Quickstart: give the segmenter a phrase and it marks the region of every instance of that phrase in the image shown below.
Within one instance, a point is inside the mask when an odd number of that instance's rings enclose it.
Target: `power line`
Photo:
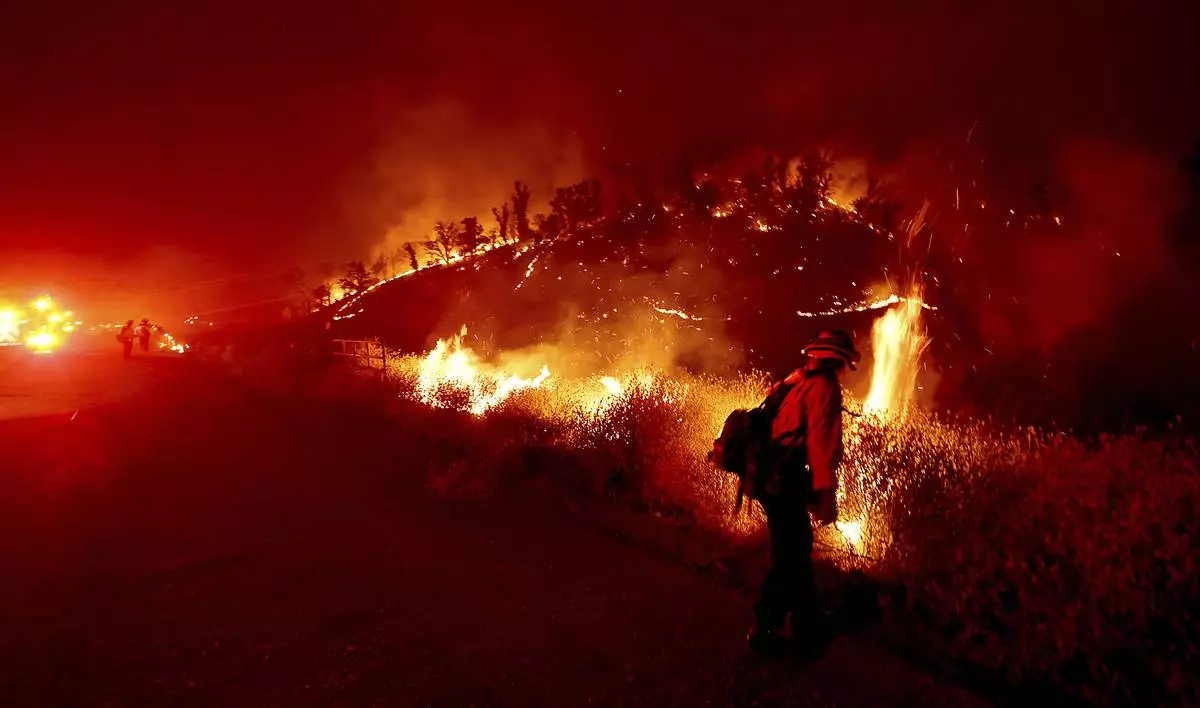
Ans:
[[[294,297],[290,295],[286,295],[273,298],[222,308],[210,310],[202,312],[194,313],[193,316],[204,316],[219,313],[234,311],[268,303],[290,300]]]
[[[291,272],[289,268],[284,270],[274,271],[267,273],[250,273],[228,276],[193,282],[160,287],[153,290],[150,292],[182,291],[213,284],[246,280],[262,279],[272,277],[281,276]]]

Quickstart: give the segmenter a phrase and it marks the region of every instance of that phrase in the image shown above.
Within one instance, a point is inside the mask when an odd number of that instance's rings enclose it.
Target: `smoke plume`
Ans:
[[[405,243],[420,243],[431,238],[434,226],[439,221],[459,222],[463,217],[474,216],[488,229],[495,224],[490,210],[503,204],[513,195],[515,181],[521,181],[531,189],[530,214],[545,210],[555,188],[579,181],[584,174],[581,152],[576,140],[564,131],[534,122],[493,123],[462,105],[441,101],[405,111],[386,132],[367,169],[353,178],[342,202],[349,230],[362,245],[341,244],[346,254],[357,248],[372,261],[381,256],[391,261]]]

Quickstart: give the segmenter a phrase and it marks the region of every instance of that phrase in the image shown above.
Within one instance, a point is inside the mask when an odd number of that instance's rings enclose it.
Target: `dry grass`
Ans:
[[[846,463],[842,473],[841,528],[822,528],[817,537],[834,562],[907,587],[910,604],[942,631],[954,650],[1017,681],[1028,679],[1058,683],[1099,702],[1157,701],[1171,695],[1196,697],[1198,632],[1193,605],[1200,605],[1200,479],[1196,472],[1197,449],[1191,440],[1167,444],[1136,436],[1110,438],[1095,444],[1032,430],[1004,431],[978,421],[944,420],[915,410],[901,422],[868,417],[848,419]],[[536,472],[552,474],[580,494],[624,494],[734,540],[757,538],[763,522],[757,507],[734,516],[735,479],[703,460],[728,411],[760,401],[764,381],[755,375],[733,380],[640,373],[626,375],[620,395],[604,395],[597,379],[555,381],[514,394],[471,425],[479,458],[440,471],[439,485],[470,490],[493,489],[507,478]],[[439,392],[441,405],[466,410],[469,403],[458,391]],[[392,377],[402,395],[412,392],[413,381],[401,363]]]

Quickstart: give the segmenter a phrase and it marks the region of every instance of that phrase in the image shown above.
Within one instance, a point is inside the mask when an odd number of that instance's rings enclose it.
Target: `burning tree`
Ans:
[[[371,275],[362,261],[353,261],[348,264],[346,274],[337,282],[349,297],[365,291],[379,280]]]
[[[497,236],[496,241],[497,244],[507,243],[509,236],[509,227],[510,215],[509,206],[506,201],[500,209],[492,207],[492,213],[496,221],[496,232]]]
[[[458,230],[452,222],[440,221],[435,225],[435,237],[424,242],[425,250],[432,255],[431,264],[439,261],[443,264],[449,264],[454,254],[454,246],[458,238]]]
[[[579,230],[593,228],[603,215],[601,197],[601,182],[596,179],[591,179],[563,188],[558,188],[550,204],[555,227],[555,235],[560,232],[572,234]]]
[[[376,281],[383,279],[388,272],[388,263],[384,256],[381,253],[371,266],[371,274]]]
[[[319,306],[323,307],[328,306],[331,302],[332,295],[331,288],[326,284],[322,284],[315,287],[312,292],[312,298]]]
[[[412,270],[416,271],[420,269],[420,264],[413,244],[410,242],[404,245],[403,249],[409,260],[409,264]]]
[[[894,233],[899,229],[900,220],[901,204],[890,197],[886,189],[876,177],[872,176],[868,178],[868,187],[866,193],[853,202],[853,209],[858,214],[869,224],[878,228],[885,233]]]
[[[457,242],[459,253],[465,256],[475,253],[483,243],[483,227],[479,222],[477,217],[466,217],[461,221],[462,229],[457,235]]]
[[[533,235],[530,225],[528,209],[531,196],[530,189],[517,180],[514,184],[513,209],[513,214],[515,221],[516,236],[520,241],[530,239]]]
[[[831,165],[828,160],[818,155],[810,155],[798,161],[794,173],[788,175],[789,180],[784,192],[787,205],[793,213],[807,219],[814,217],[830,197]]]

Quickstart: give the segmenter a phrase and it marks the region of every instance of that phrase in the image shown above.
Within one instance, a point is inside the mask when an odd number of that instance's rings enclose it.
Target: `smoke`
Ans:
[[[582,256],[564,241],[539,252],[534,262],[529,256],[506,268],[503,253],[488,254],[488,263],[471,272],[458,296],[441,315],[430,340],[452,336],[464,322],[470,327],[469,344],[485,358],[520,374],[534,373],[545,363],[556,373],[575,377],[643,369],[731,373],[742,363],[742,350],[723,332],[726,319],[717,297],[725,288],[724,278],[707,258],[703,246],[684,236],[656,245],[642,244],[636,267],[626,263],[626,256]]]
[[[437,221],[458,222],[465,217],[474,216],[488,229],[495,224],[490,210],[511,199],[515,181],[521,181],[531,189],[530,216],[545,209],[556,188],[582,180],[584,173],[581,150],[575,137],[564,131],[531,121],[500,122],[458,103],[437,102],[406,110],[387,131],[374,154],[368,171],[353,176],[342,203],[349,229],[361,242],[358,246],[339,244],[345,254],[357,248],[372,261],[381,256],[390,261],[406,243],[420,243],[430,238]]]
[[[35,250],[6,252],[4,259],[0,259],[0,283],[6,284],[1,298],[19,303],[41,294],[49,294],[88,324],[122,321],[131,318],[147,317],[156,322],[175,325],[191,314],[280,294],[280,274],[259,272],[231,275],[232,266],[180,248],[159,247],[121,258],[90,257],[60,252]]]
[[[1060,226],[1044,222],[1030,229],[1009,229],[992,237],[1004,241],[984,245],[979,255],[997,254],[987,259],[984,270],[992,295],[981,319],[988,340],[1018,343],[1047,352],[1068,335],[1100,324],[1149,280],[1164,274],[1168,264],[1167,225],[1179,203],[1179,176],[1173,166],[1150,155],[1106,141],[1077,139],[1064,144],[1055,154],[1054,183],[1060,186],[1059,212],[1046,218],[1062,220]]]
[[[830,195],[838,204],[846,206],[852,205],[855,200],[866,195],[869,188],[869,180],[873,176],[868,162],[865,158],[848,156],[834,159],[831,166]]]

